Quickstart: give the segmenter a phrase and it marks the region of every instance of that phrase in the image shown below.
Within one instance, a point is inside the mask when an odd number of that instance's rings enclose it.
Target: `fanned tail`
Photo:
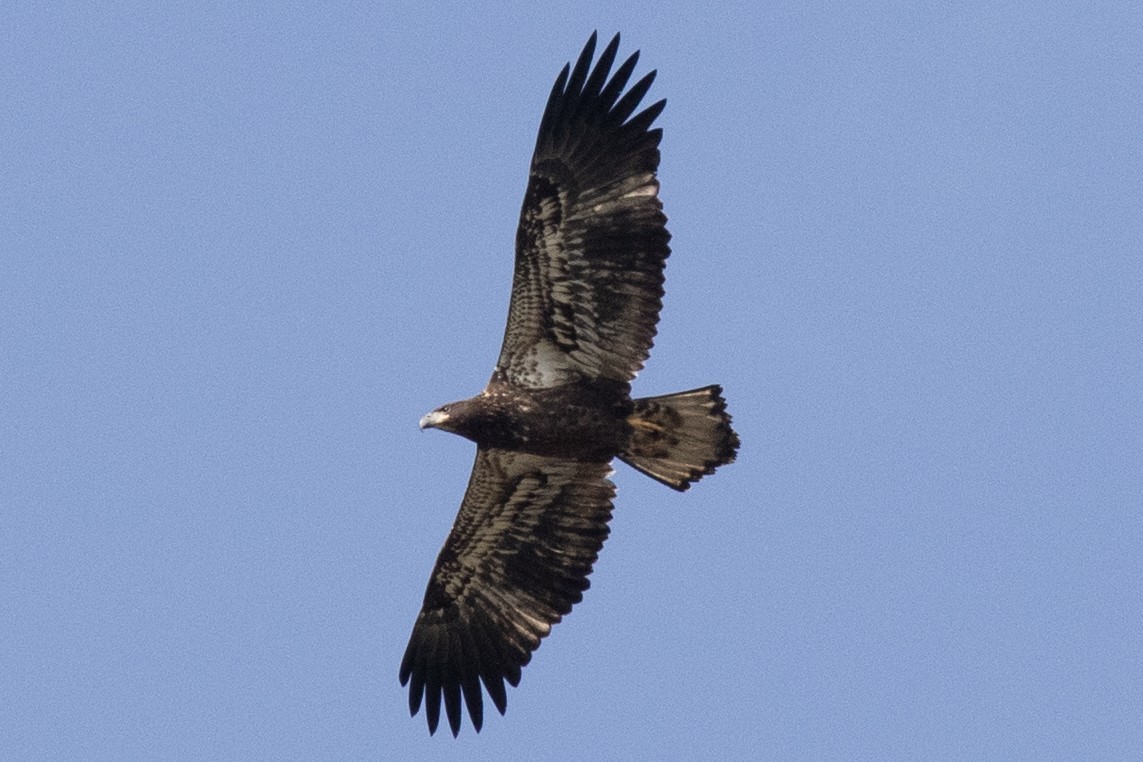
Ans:
[[[633,430],[628,446],[618,457],[628,465],[679,491],[686,491],[690,484],[713,472],[717,467],[733,462],[739,445],[739,438],[730,425],[731,421],[719,384],[688,391],[634,400],[634,411],[627,419]]]

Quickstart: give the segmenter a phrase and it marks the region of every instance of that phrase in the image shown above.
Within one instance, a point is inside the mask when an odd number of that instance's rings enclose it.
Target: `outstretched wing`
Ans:
[[[442,696],[453,735],[460,731],[462,694],[473,726],[479,732],[483,717],[481,682],[502,715],[507,707],[504,680],[516,687],[522,669],[552,626],[568,613],[589,586],[588,577],[608,532],[614,487],[608,479],[610,464],[547,458],[501,450],[480,448],[455,524],[438,557],[400,669],[401,685],[409,684],[410,712],[415,715],[424,701],[430,734],[437,729]]]
[[[596,38],[593,34],[572,70],[565,66],[553,87],[541,122],[517,234],[514,278],[508,321],[496,372],[515,384],[535,388],[555,387],[584,377],[630,381],[643,366],[653,342],[663,294],[663,268],[670,251],[656,176],[661,128],[649,129],[666,104],[663,99],[632,116],[656,76],[653,70],[621,96],[639,57],[635,52],[608,78],[620,40],[616,34],[589,74]]]

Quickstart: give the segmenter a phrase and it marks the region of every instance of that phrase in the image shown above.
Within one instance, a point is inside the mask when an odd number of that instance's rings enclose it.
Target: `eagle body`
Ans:
[[[400,668],[400,682],[409,687],[409,712],[416,714],[423,704],[431,734],[438,728],[442,703],[454,737],[459,731],[464,706],[476,731],[482,728],[485,693],[502,715],[507,703],[506,683],[514,687],[541,641],[582,596],[609,529],[615,489],[608,477],[615,457],[679,492],[734,459],[739,444],[718,385],[660,396],[632,398],[631,383],[650,353],[662,304],[665,263],[671,250],[656,177],[661,129],[651,127],[666,101],[636,111],[655,77],[652,71],[627,88],[639,55],[635,52],[612,72],[620,39],[616,34],[592,67],[596,38],[593,34],[573,67],[565,65],[552,89],[541,120],[517,232],[514,274],[505,335],[492,377],[480,395],[440,407],[421,418],[421,428],[436,428],[462,435],[477,444],[476,460],[455,523],[438,556]]]
[[[445,405],[422,419],[422,428],[439,428],[466,437],[482,447],[503,449],[538,455],[608,462],[621,453],[629,441],[632,429],[627,420],[634,408],[629,384],[605,379],[584,379],[557,387],[541,389],[522,389],[508,382],[497,374],[478,397]]]

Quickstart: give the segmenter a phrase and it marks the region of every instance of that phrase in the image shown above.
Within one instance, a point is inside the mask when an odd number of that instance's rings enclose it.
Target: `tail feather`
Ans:
[[[673,394],[634,400],[634,411],[627,419],[632,428],[632,435],[628,446],[618,457],[626,463],[653,478],[679,491],[684,491],[694,482],[723,465],[733,462],[740,440],[730,426],[731,420],[719,385],[706,387]]]

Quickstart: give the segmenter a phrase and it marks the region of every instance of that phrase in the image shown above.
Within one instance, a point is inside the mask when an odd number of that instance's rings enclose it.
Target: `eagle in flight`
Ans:
[[[483,687],[501,715],[506,709],[506,683],[516,687],[533,651],[589,587],[588,577],[608,534],[615,487],[609,479],[613,457],[678,491],[733,460],[739,444],[718,385],[657,397],[631,398],[630,383],[649,355],[661,306],[669,237],[658,191],[660,129],[650,127],[666,105],[663,99],[635,113],[655,77],[654,70],[624,91],[638,60],[636,51],[611,74],[620,39],[616,34],[591,67],[597,38],[593,33],[574,66],[566,65],[554,83],[540,125],[517,232],[513,286],[502,348],[490,381],[478,396],[442,406],[421,418],[420,427],[454,432],[478,444],[472,475],[453,527],[437,559],[400,668],[400,684],[409,686],[409,707],[414,716],[424,704],[430,733],[438,727],[442,699],[453,736],[459,732],[463,702],[477,732],[483,723]]]

